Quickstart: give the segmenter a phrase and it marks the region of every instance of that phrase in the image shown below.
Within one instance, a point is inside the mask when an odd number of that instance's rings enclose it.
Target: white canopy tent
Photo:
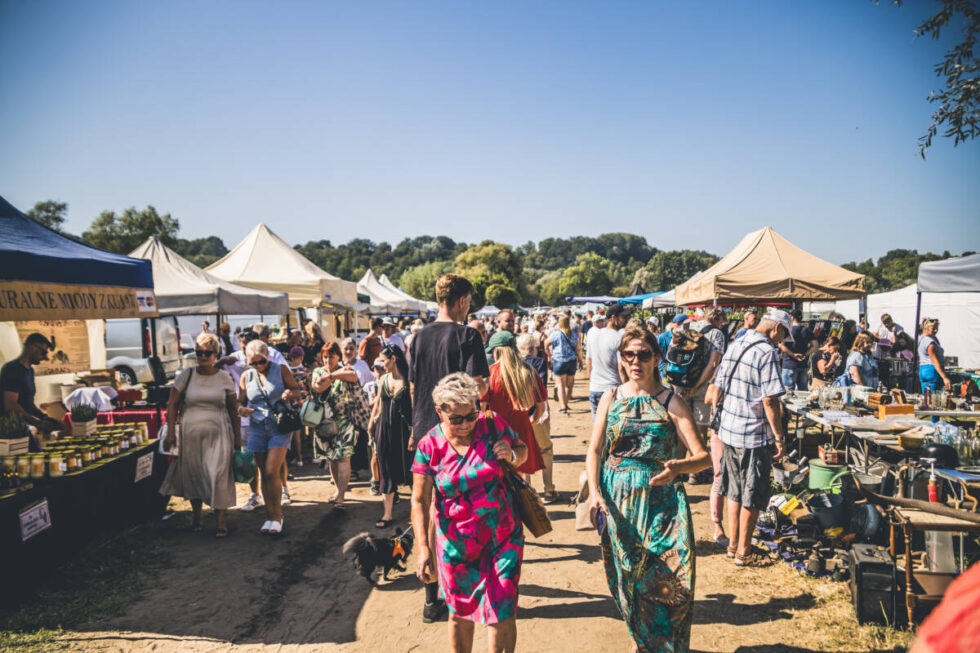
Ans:
[[[921,294],[921,316],[939,319],[941,324],[938,337],[946,353],[951,356],[957,356],[961,366],[969,368],[980,368],[980,322],[980,292],[960,292],[940,293],[929,292]],[[887,313],[911,335],[915,333],[917,302],[918,293],[915,284],[900,289],[883,293],[867,295],[867,314],[869,326],[876,329],[882,314]]]
[[[673,289],[643,300],[641,307],[648,310],[654,308],[669,308],[675,306],[675,291]]]
[[[926,308],[926,302],[930,295],[941,296],[960,295],[959,300],[968,312],[963,314],[952,329],[939,318],[942,327],[941,340],[945,351],[950,355],[958,355],[960,364],[965,367],[980,367],[980,331],[977,327],[977,319],[980,315],[980,253],[974,255],[924,263],[919,266],[916,288],[917,292],[914,331],[917,343],[921,316],[938,318],[938,315],[929,314]],[[963,344],[964,349],[954,349],[949,337],[949,331],[959,332],[959,325],[972,337]],[[918,354],[916,349],[916,361],[918,361]]]
[[[369,311],[373,314],[399,314],[407,312],[416,312],[423,309],[419,308],[419,302],[401,292],[388,287],[380,282],[369,268],[357,283],[358,292],[371,297],[371,305]]]
[[[149,260],[152,264],[154,286],[160,315],[171,315],[262,314],[283,316],[289,311],[287,293],[263,290],[237,285],[214,276],[196,266],[166,246],[157,237],[150,237],[128,255],[132,257]]]
[[[398,287],[388,278],[386,274],[382,274],[378,280],[381,285],[391,290],[407,301],[413,302],[411,306],[416,307],[411,310],[417,310],[421,312],[427,311],[438,311],[438,304],[435,302],[429,302],[416,299]]]
[[[289,308],[330,306],[351,310],[363,310],[368,307],[357,302],[357,284],[333,276],[319,268],[275,234],[264,224],[260,223],[227,255],[206,269],[212,275],[240,285],[266,290],[284,291],[289,295]]]

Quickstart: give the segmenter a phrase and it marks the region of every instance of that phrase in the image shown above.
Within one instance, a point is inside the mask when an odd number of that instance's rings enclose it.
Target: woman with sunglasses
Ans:
[[[250,418],[248,450],[254,453],[268,519],[259,530],[264,534],[280,535],[283,529],[282,501],[283,495],[283,470],[286,454],[292,441],[292,433],[279,433],[274,408],[278,400],[287,401],[300,396],[301,388],[294,379],[287,365],[271,362],[269,346],[260,340],[253,340],[246,345],[245,355],[249,368],[240,378],[240,400],[244,407],[240,409],[241,414]]]
[[[321,349],[323,365],[312,372],[311,387],[313,392],[320,394],[332,413],[332,418],[324,420],[317,428],[315,434],[315,447],[328,461],[332,479],[337,487],[337,493],[330,501],[337,507],[343,508],[345,502],[345,496],[351,475],[350,458],[354,452],[357,433],[356,427],[349,417],[349,405],[353,401],[352,392],[363,392],[359,384],[357,374],[354,370],[341,368],[342,352],[337,342],[329,342]]]
[[[202,504],[206,503],[214,509],[217,522],[216,538],[227,537],[226,511],[235,505],[235,487],[231,461],[233,449],[241,446],[240,421],[234,383],[228,373],[214,367],[221,344],[215,334],[201,333],[196,340],[197,367],[181,371],[175,380],[167,408],[167,434],[164,440],[164,450],[172,449],[179,436],[179,455],[169,469],[160,490],[161,494],[186,498],[192,505],[192,531],[202,531]]]
[[[527,450],[513,430],[499,417],[479,413],[480,390],[476,381],[466,373],[458,372],[444,377],[431,392],[440,423],[419,441],[413,467],[412,522],[418,548],[417,576],[430,588],[438,580],[450,611],[449,628],[451,650],[469,652],[472,648],[475,622],[487,624],[489,633],[489,650],[495,653],[515,650],[517,598],[524,540],[520,518],[512,506],[503,482],[503,469],[499,461],[506,460],[517,467],[525,461]],[[430,519],[434,524],[434,543],[430,538]],[[434,489],[434,516],[429,511]],[[430,557],[434,545],[435,558]]]
[[[373,436],[380,493],[383,497],[384,513],[376,524],[376,528],[388,528],[393,520],[393,508],[398,486],[410,484],[412,455],[409,445],[413,420],[411,395],[408,386],[408,365],[404,355],[398,347],[388,345],[383,348],[379,357],[386,373],[378,381],[379,391],[373,405],[368,431]]]
[[[657,366],[662,355],[656,337],[642,325],[625,329],[619,350],[629,381],[604,393],[598,406],[586,462],[593,519],[599,528],[606,575],[610,590],[625,620],[636,651],[688,651],[694,598],[694,537],[691,516],[683,484],[674,482],[678,476],[696,473],[711,466],[708,455],[687,402],[662,385]],[[691,456],[682,459],[677,450],[682,443]]]

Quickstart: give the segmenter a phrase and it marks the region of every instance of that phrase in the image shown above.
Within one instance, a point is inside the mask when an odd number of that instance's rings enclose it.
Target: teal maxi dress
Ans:
[[[609,511],[606,529],[601,539],[605,570],[612,595],[640,652],[687,652],[689,648],[695,576],[693,528],[686,494],[681,483],[652,487],[648,482],[664,469],[659,460],[676,459],[678,446],[676,431],[665,407],[673,393],[667,390],[657,396],[622,397],[617,389],[608,413],[606,429],[607,452],[599,483],[600,492]]]

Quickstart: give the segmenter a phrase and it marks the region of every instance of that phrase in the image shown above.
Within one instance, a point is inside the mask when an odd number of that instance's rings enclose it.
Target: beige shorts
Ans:
[[[706,383],[693,395],[686,398],[691,409],[696,423],[702,426],[706,426],[710,424],[712,406],[705,404],[705,397],[709,384]]]

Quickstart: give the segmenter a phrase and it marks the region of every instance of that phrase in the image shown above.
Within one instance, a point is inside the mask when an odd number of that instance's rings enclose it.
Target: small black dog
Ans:
[[[343,554],[352,556],[351,561],[354,569],[364,577],[369,583],[373,584],[372,575],[377,568],[383,568],[383,578],[388,581],[388,574],[393,568],[402,571],[407,570],[404,564],[413,549],[414,539],[411,529],[404,533],[400,528],[396,528],[394,537],[386,538],[376,538],[365,531],[353,537],[343,545]]]

